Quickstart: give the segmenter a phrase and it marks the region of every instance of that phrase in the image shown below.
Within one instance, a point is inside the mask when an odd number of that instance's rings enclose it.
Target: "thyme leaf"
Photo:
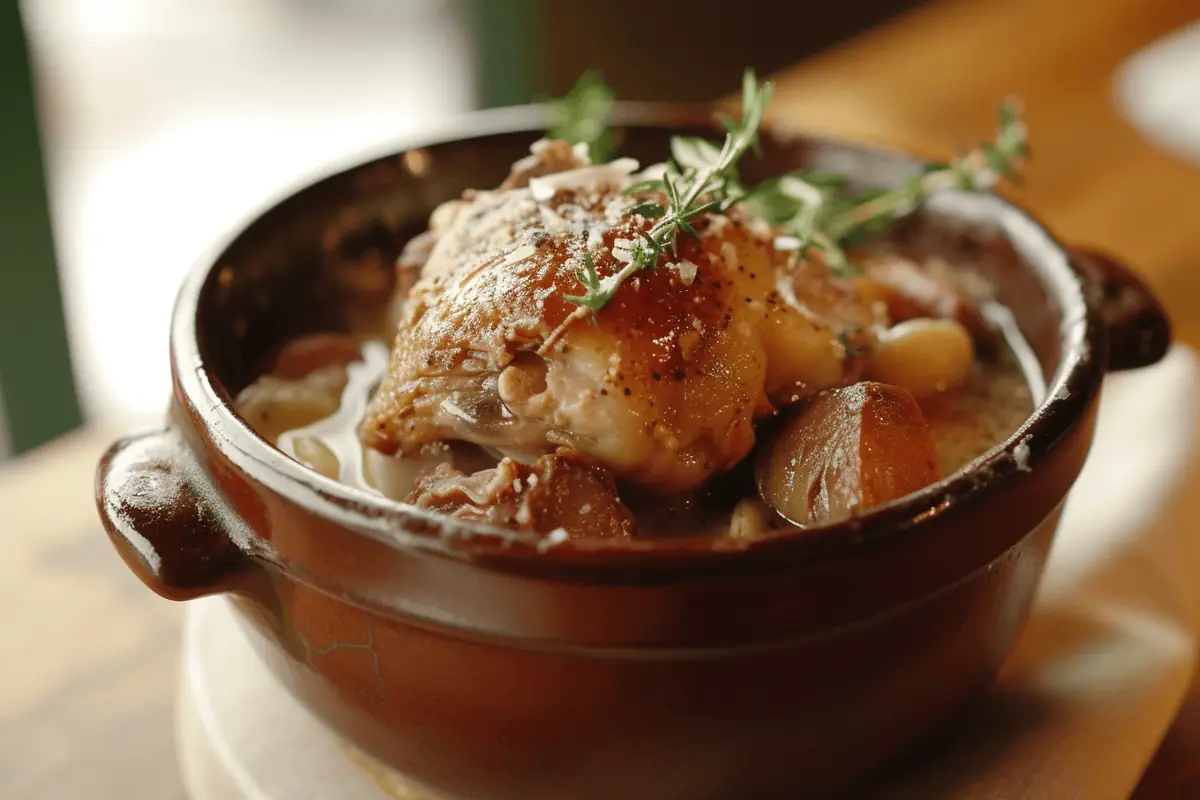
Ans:
[[[746,203],[749,211],[779,226],[783,233],[775,242],[780,249],[795,250],[802,256],[810,247],[819,249],[831,271],[842,276],[857,272],[844,252],[845,245],[866,235],[883,229],[892,221],[912,213],[933,193],[946,189],[987,191],[1003,178],[1017,179],[1028,153],[1027,130],[1015,101],[1007,101],[999,107],[997,136],[993,142],[985,143],[948,163],[932,163],[925,165],[922,172],[889,189],[864,191],[854,195],[845,194],[845,180],[831,180],[829,175],[798,172],[776,178],[752,191]]]
[[[614,95],[597,70],[585,71],[567,95],[551,104],[553,118],[548,133],[550,137],[564,140],[571,144],[586,143],[591,163],[605,163],[612,157],[613,137],[609,124],[614,103]]]

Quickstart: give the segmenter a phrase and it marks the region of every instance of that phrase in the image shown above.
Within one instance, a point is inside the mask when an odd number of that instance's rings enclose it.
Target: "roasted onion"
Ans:
[[[756,464],[756,476],[760,495],[771,508],[795,525],[812,526],[835,522],[920,489],[940,479],[941,473],[929,428],[912,393],[901,387],[864,381],[845,388],[823,392],[795,410],[780,426],[773,439],[763,441]]]

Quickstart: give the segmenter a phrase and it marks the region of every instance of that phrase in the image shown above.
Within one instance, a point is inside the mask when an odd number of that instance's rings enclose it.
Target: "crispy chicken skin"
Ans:
[[[622,194],[636,165],[625,160],[593,167],[561,142],[540,142],[497,191],[470,192],[434,211],[429,232],[401,261],[407,270],[425,261],[401,312],[388,373],[373,399],[360,432],[364,444],[386,454],[414,454],[430,442],[459,439],[489,447],[527,462],[563,446],[585,454],[629,485],[661,493],[693,489],[742,460],[754,445],[754,422],[784,405],[857,379],[861,353],[883,320],[881,306],[850,281],[834,278],[819,261],[803,261],[774,249],[771,232],[734,211],[694,218],[697,236],[681,235],[676,254],[664,253],[656,267],[629,279],[595,317],[570,316],[577,308],[563,297],[583,293],[578,277],[587,253],[602,278],[617,272],[628,260],[629,248],[654,222],[629,211],[644,199]]]

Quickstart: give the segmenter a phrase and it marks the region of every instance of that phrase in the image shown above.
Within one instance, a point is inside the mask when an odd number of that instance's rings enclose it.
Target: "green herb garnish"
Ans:
[[[586,267],[578,272],[579,280],[586,290],[586,295],[564,295],[565,300],[578,306],[601,307],[609,301],[616,289],[616,285],[614,281],[615,275],[601,279],[598,275],[594,261],[589,253],[585,252],[581,255]]]
[[[569,93],[563,98],[551,104],[553,120],[548,132],[550,137],[564,140],[571,144],[585,143],[588,147],[589,157],[592,163],[605,163],[611,158],[613,146],[613,137],[609,125],[614,99],[612,91],[604,82],[602,75],[598,71],[590,70],[583,73]]]
[[[849,192],[847,177],[834,173],[796,172],[769,179],[748,190],[741,183],[736,169],[745,151],[758,148],[758,132],[774,86],[769,82],[759,85],[752,69],[744,71],[741,119],[720,118],[728,132],[721,147],[698,137],[671,137],[671,159],[661,166],[661,177],[643,181],[625,189],[627,194],[655,194],[666,201],[647,200],[633,207],[629,213],[655,220],[651,228],[617,257],[625,266],[601,279],[591,256],[585,253],[578,277],[584,292],[563,298],[578,307],[558,329],[583,315],[599,313],[613,298],[620,286],[637,272],[655,267],[664,251],[675,255],[679,232],[695,235],[692,219],[708,211],[724,211],[735,205],[779,227],[776,249],[795,251],[800,258],[811,249],[819,250],[832,273],[841,276],[857,272],[843,248],[864,235],[883,229],[889,222],[912,213],[931,194],[946,187],[984,192],[1006,177],[1015,179],[1028,154],[1027,131],[1015,102],[1006,102],[1000,107],[998,133],[994,142],[986,143],[947,164],[932,164],[894,188]],[[572,143],[587,142],[592,163],[604,163],[609,157],[613,139],[607,127],[614,97],[596,72],[585,73],[568,96],[556,104],[558,119],[549,134]]]
[[[728,133],[721,148],[699,138],[674,137],[671,144],[673,160],[666,164],[661,178],[642,182],[628,188],[627,193],[661,192],[667,203],[647,202],[636,206],[633,212],[657,220],[628,251],[625,266],[613,275],[599,279],[589,257],[587,270],[580,270],[579,279],[586,291],[581,295],[564,296],[567,301],[597,313],[610,301],[618,288],[635,273],[655,266],[664,250],[676,254],[676,240],[680,231],[695,235],[691,219],[710,210],[725,210],[746,196],[737,178],[736,165],[743,154],[757,143],[757,133],[773,87],[769,82],[759,86],[753,71],[747,69],[743,79],[743,103],[741,120],[727,122]]]
[[[862,192],[856,195],[846,195],[845,179],[827,174],[791,173],[760,184],[746,199],[744,204],[750,212],[780,226],[783,235],[775,241],[778,248],[795,250],[802,254],[812,247],[821,250],[829,267],[836,275],[852,274],[857,270],[848,260],[843,248],[848,243],[866,234],[878,231],[894,220],[912,213],[931,194],[941,189],[954,188],[976,191],[989,190],[1003,177],[1016,178],[1027,153],[1027,131],[1015,103],[1011,101],[1001,105],[997,138],[994,143],[986,143],[948,164],[927,164],[922,174],[913,176],[894,188]]]

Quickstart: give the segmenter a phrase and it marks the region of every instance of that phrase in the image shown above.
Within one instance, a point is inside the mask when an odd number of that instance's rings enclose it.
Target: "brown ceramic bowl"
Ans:
[[[1145,286],[1106,257],[1067,250],[1026,213],[994,195],[944,194],[897,234],[918,228],[977,258],[1034,350],[1050,390],[1020,430],[964,470],[921,492],[840,524],[752,541],[685,539],[623,543],[572,541],[551,546],[536,537],[457,522],[330,481],[282,455],[252,433],[229,405],[279,344],[303,332],[344,329],[386,301],[395,255],[435,205],[469,187],[494,186],[543,129],[538,109],[512,109],[475,116],[458,134],[373,160],[304,187],[257,217],[190,275],[179,296],[170,339],[175,393],[166,429],[116,443],[100,464],[96,493],[107,531],[126,562],[156,593],[175,600],[232,592],[258,650],[297,698],[350,740],[410,777],[453,796],[481,799],[791,798],[840,790],[910,750],[990,683],[1024,625],[1064,501],[1089,451],[1103,373],[1150,364],[1163,356],[1171,335],[1162,310]],[[906,156],[775,132],[766,136],[755,178],[799,167],[842,170],[866,184],[897,182],[916,167]],[[704,113],[631,105],[620,112],[624,152],[650,163],[665,157],[669,132],[710,130]]]

